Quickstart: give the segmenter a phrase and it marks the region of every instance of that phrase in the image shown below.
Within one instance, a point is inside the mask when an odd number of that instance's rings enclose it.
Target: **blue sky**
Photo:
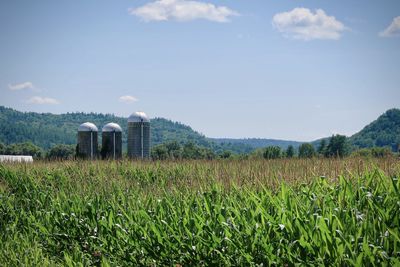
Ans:
[[[209,137],[257,137],[309,141],[336,133],[351,135],[388,109],[400,106],[400,1],[293,1],[202,1],[167,0],[155,1],[13,1],[0,1],[0,104],[24,111],[63,113],[76,111],[110,113],[125,116],[142,109],[151,117],[164,117],[187,124]]]

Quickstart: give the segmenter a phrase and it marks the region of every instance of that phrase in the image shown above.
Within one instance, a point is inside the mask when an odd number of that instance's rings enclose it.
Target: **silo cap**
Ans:
[[[122,128],[116,123],[109,123],[105,125],[104,125],[102,129],[102,132],[122,132]]]
[[[98,129],[95,124],[88,122],[84,122],[86,123],[81,124],[78,129],[78,131],[82,132],[85,131],[92,131],[97,132],[98,130]]]
[[[147,116],[144,112],[139,112],[141,111],[137,112],[136,112],[129,116],[128,120],[128,124],[130,122],[150,122],[149,118]]]

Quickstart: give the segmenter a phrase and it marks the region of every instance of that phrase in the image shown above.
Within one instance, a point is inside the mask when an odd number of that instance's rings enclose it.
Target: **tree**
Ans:
[[[165,144],[168,153],[168,157],[171,159],[178,159],[182,158],[182,149],[180,145],[177,141],[170,141]]]
[[[266,147],[263,153],[263,157],[266,159],[276,159],[281,157],[281,148],[277,146],[269,146],[267,147]]]
[[[37,146],[29,142],[24,142],[26,143],[17,143],[7,146],[6,150],[6,154],[13,155],[29,155],[36,159],[41,158],[43,152],[40,147]]]
[[[6,152],[6,147],[7,149],[6,145],[5,145],[2,143],[0,143],[0,154],[5,154]]]
[[[302,143],[299,148],[299,152],[298,154],[300,158],[311,158],[315,156],[315,150],[312,144],[308,143]]]
[[[198,147],[192,142],[187,142],[183,147],[182,157],[185,159],[201,159],[202,157],[201,153]]]
[[[219,153],[219,157],[223,159],[227,159],[232,157],[232,152],[228,150],[224,150],[220,155]]]
[[[168,158],[168,152],[167,147],[163,144],[162,144],[154,146],[151,150],[151,158],[157,160],[164,160]]]
[[[325,156],[327,148],[326,139],[322,139],[320,142],[319,147],[318,145],[317,153],[322,156]]]
[[[295,151],[293,146],[291,145],[289,145],[286,150],[286,157],[289,158],[293,158],[295,154]]]
[[[61,145],[56,145],[51,148],[47,153],[46,157],[49,159],[53,159],[62,160],[71,159],[74,157],[75,153],[75,149],[74,145],[69,145],[59,144]]]
[[[343,157],[347,155],[348,155],[349,151],[347,141],[347,137],[343,135],[333,135],[330,139],[327,147],[326,154],[327,157]]]

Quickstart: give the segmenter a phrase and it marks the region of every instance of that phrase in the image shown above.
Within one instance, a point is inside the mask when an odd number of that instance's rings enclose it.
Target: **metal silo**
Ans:
[[[89,122],[84,122],[86,123],[81,124],[78,129],[78,156],[82,156],[84,158],[95,159],[97,154],[98,140],[98,129],[94,124]]]
[[[107,123],[102,129],[102,158],[105,159],[109,158],[110,159],[118,159],[122,158],[122,129],[118,124],[114,123]]]
[[[138,158],[142,159],[150,157],[150,120],[144,112],[134,112],[128,119],[128,156],[131,158]]]

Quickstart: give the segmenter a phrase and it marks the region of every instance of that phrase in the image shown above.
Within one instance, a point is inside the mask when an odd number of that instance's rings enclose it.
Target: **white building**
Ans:
[[[28,156],[12,155],[0,155],[0,163],[7,162],[17,162],[32,163],[33,161],[33,160],[32,156]]]

